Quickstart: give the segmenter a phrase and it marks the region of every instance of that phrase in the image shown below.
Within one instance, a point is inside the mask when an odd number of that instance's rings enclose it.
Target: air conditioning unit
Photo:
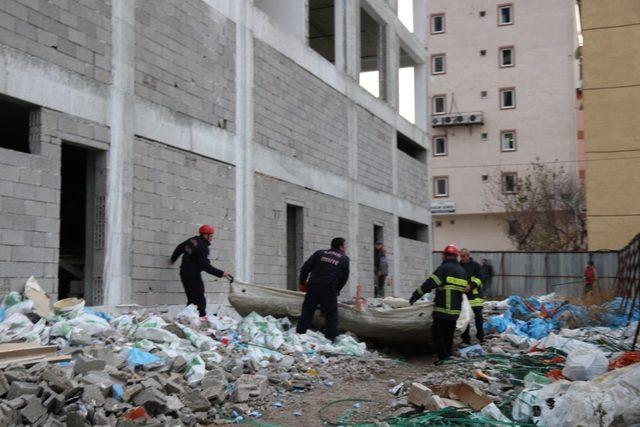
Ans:
[[[444,117],[433,117],[432,120],[431,124],[433,127],[437,127],[445,125],[444,124]]]
[[[483,122],[483,114],[480,112],[475,112],[471,113],[465,113],[464,116],[463,124],[482,124]]]
[[[479,124],[483,124],[483,112],[469,112],[467,113],[456,113],[444,115],[432,116],[431,123],[431,127],[451,126],[472,125]]]

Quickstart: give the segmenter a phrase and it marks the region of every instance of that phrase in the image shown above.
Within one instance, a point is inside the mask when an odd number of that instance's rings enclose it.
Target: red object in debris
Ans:
[[[545,376],[552,379],[553,381],[557,381],[565,378],[562,373],[562,370],[558,369],[554,369],[554,370],[549,371]]]
[[[558,355],[555,356],[549,359],[546,359],[542,362],[545,364],[561,364],[565,362],[566,361],[565,357]]]
[[[221,340],[221,343],[226,346],[229,344],[229,338],[225,337],[224,336]]]
[[[128,420],[135,420],[144,418],[145,419],[149,419],[151,418],[144,408],[142,407],[134,407],[125,412],[121,417]]]
[[[544,305],[545,304],[541,304],[541,311],[540,309],[541,317],[543,318],[547,318],[551,317],[551,316]]]
[[[619,357],[613,360],[609,364],[609,370],[613,370],[619,368],[627,366],[640,362],[640,351],[626,351]]]

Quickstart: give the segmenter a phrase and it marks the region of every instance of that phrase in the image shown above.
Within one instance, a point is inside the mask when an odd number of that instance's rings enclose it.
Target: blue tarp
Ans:
[[[501,315],[490,317],[484,325],[485,332],[494,332],[501,333],[510,328],[515,334],[536,339],[540,339],[555,331],[565,327],[565,320],[577,321],[585,326],[597,326],[620,327],[627,325],[630,309],[623,313],[621,311],[622,298],[619,297],[601,306],[603,314],[597,315],[597,310],[590,319],[589,313],[585,307],[571,304],[564,304],[560,301],[549,301],[543,302],[535,297],[530,297],[525,300],[518,296],[512,296],[508,298],[509,310]],[[631,315],[631,321],[640,320],[640,307],[636,307]],[[541,314],[543,307],[548,314],[554,313],[551,317],[543,317]]]

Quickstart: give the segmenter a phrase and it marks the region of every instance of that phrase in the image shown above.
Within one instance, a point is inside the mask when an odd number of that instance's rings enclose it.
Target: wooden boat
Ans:
[[[338,325],[341,330],[348,331],[360,338],[387,345],[416,344],[430,340],[432,319],[433,303],[418,303],[412,306],[397,308],[366,308],[361,310],[354,305],[339,303]],[[254,311],[263,316],[270,315],[278,318],[283,317],[296,318],[300,316],[305,293],[266,286],[237,282],[233,282],[231,286],[231,292],[228,297],[230,303],[240,315],[245,316]],[[319,326],[324,322],[318,309],[314,318],[314,325]]]

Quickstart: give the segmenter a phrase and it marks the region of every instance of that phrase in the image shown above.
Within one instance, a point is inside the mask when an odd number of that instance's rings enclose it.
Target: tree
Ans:
[[[564,168],[545,165],[537,160],[532,163],[524,177],[516,177],[510,174],[501,173],[493,181],[490,192],[493,200],[487,204],[488,210],[495,211],[496,207],[505,213],[508,229],[507,234],[518,250],[563,251],[586,250],[586,208],[584,187],[577,175],[567,172]]]

